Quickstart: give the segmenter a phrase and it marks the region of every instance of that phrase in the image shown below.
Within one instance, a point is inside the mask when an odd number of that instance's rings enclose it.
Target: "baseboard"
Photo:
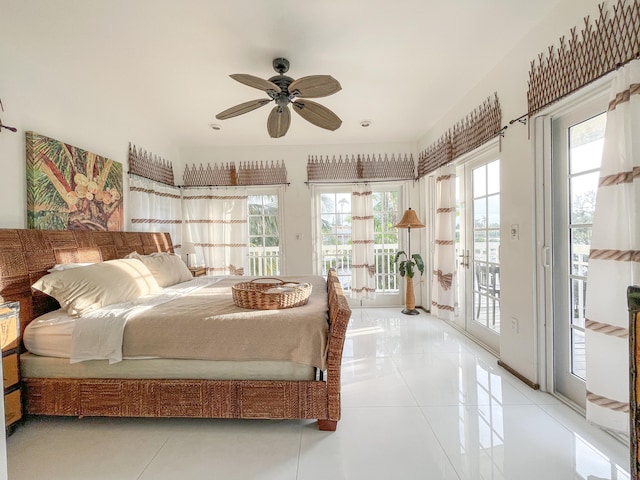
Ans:
[[[506,370],[534,390],[540,390],[540,385],[531,381],[509,366],[500,360],[498,359],[497,364]]]

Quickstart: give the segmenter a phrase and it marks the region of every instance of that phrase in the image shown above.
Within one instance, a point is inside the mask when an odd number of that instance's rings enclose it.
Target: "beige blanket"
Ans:
[[[223,360],[286,360],[325,369],[328,328],[328,300],[325,280],[318,276],[279,277],[286,281],[307,282],[313,285],[310,299],[305,306],[279,310],[258,310],[244,309],[234,306],[230,289],[233,284],[250,280],[245,277],[230,277],[219,282],[148,310],[128,320],[124,329],[122,353],[125,357],[144,356],[153,356],[165,358]]]

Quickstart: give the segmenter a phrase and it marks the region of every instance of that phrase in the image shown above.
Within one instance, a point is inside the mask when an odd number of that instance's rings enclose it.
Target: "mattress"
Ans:
[[[39,317],[28,324],[23,334],[23,342],[26,349],[30,352],[38,355],[45,356],[67,358],[67,364],[70,357],[72,341],[72,336],[75,323],[75,319],[71,317],[64,310],[60,309],[48,313]]]
[[[115,364],[109,364],[108,360],[92,360],[71,364],[68,359],[42,356],[27,352],[22,354],[20,358],[21,373],[23,378],[106,378],[129,379],[194,379],[229,380],[316,380],[316,371],[314,367],[285,361],[224,361],[153,359],[126,359]]]

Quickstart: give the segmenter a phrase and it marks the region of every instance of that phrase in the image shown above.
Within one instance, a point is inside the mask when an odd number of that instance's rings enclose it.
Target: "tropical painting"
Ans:
[[[117,162],[62,142],[33,132],[26,132],[27,184],[27,201],[28,227],[35,229],[119,231],[123,230],[123,207],[122,200],[123,178],[122,164]]]

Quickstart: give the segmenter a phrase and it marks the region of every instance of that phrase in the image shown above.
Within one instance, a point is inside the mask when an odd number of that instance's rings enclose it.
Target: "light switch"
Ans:
[[[517,224],[512,224],[510,227],[510,236],[512,240],[518,240],[519,238],[519,225]]]

